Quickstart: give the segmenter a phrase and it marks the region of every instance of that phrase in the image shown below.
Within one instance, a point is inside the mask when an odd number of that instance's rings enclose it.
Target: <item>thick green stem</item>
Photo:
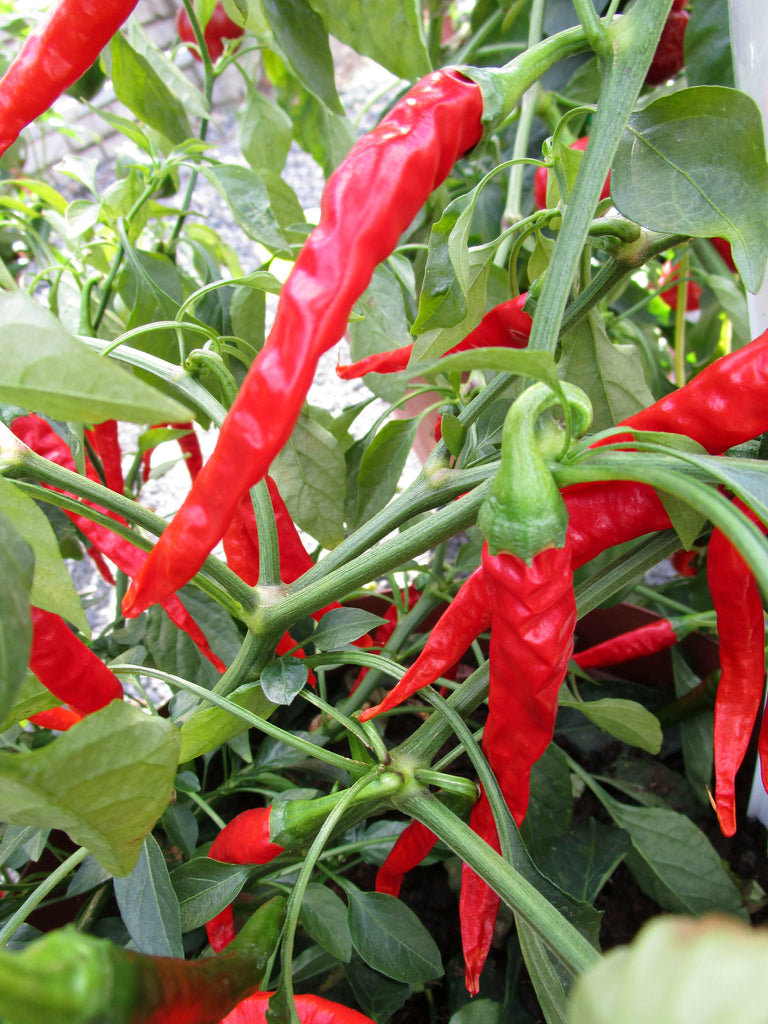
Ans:
[[[420,821],[432,831],[458,856],[489,883],[505,903],[519,915],[574,974],[579,974],[600,960],[600,954],[562,914],[500,856],[432,795],[423,791],[408,790],[394,801],[401,810]]]

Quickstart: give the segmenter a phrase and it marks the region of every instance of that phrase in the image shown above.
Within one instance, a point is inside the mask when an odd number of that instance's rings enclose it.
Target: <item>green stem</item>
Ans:
[[[278,533],[274,510],[266,479],[261,479],[250,491],[250,496],[253,506],[258,536],[259,570],[258,583],[259,587],[280,587],[282,583],[280,573],[280,557]]]
[[[192,682],[151,667],[127,664],[112,664],[111,668],[117,675],[138,673],[162,680],[169,685],[193,694],[202,700],[234,715],[265,734],[311,757],[358,776],[361,770],[367,770],[369,766],[342,755],[336,754],[300,737],[293,732],[276,726],[267,719],[252,713],[223,696]]]
[[[679,388],[686,384],[686,313],[689,265],[689,254],[687,250],[680,260],[678,272],[679,278],[676,288],[676,298],[674,340],[674,354],[675,382]]]
[[[586,242],[591,222],[622,132],[635,103],[671,5],[671,0],[647,0],[644,4],[635,5],[630,12],[600,31],[600,41],[587,25],[603,71],[603,85],[587,148],[579,169],[542,287],[528,346],[529,350],[555,352],[561,324],[578,265],[578,258]],[[593,9],[591,0],[579,0],[579,13],[587,18],[587,8]],[[602,35],[608,32],[610,46],[605,45]]]
[[[5,923],[0,932],[0,949],[6,945],[20,925],[24,923],[29,915],[36,909],[49,893],[53,891],[88,855],[88,850],[81,847],[72,854],[41,882],[19,908]]]
[[[420,821],[432,831],[458,856],[489,883],[505,903],[518,914],[574,974],[578,975],[600,960],[600,955],[572,924],[545,898],[467,825],[429,793],[410,790],[395,800],[398,807],[410,816]]]

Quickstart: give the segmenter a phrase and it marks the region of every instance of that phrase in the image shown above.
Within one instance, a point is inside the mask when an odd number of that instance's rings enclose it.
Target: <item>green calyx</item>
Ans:
[[[591,424],[592,412],[588,397],[578,388],[563,381],[558,393],[542,382],[532,385],[514,402],[505,419],[502,437],[501,463],[490,494],[479,510],[478,524],[485,535],[490,553],[508,552],[528,561],[545,548],[564,546],[568,521],[566,507],[546,460],[563,458],[572,437],[582,435]],[[539,425],[541,415],[556,406],[562,406],[565,416],[565,428],[551,418]]]

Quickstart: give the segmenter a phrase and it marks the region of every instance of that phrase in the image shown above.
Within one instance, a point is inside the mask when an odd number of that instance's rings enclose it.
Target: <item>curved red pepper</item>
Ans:
[[[589,648],[574,654],[573,661],[584,670],[614,665],[659,652],[673,646],[681,637],[671,622],[665,618],[660,618],[635,629],[610,638]]]
[[[199,569],[207,554],[222,537],[244,493],[267,474],[272,460],[289,438],[313,378],[319,356],[342,338],[353,304],[368,285],[375,267],[392,252],[399,238],[435,187],[444,180],[457,158],[473,147],[481,137],[482,96],[479,87],[454,70],[441,70],[418,82],[371,133],[359,140],[328,181],[322,197],[320,223],[305,243],[282,291],[273,328],[267,342],[255,360],[223,424],[215,450],[203,468],[182,507],[164,533],[123,600],[123,613],[131,618],[180,587]]]
[[[105,555],[128,577],[133,577],[139,572],[147,557],[145,552],[108,529],[83,516],[67,511],[66,515],[100,552]],[[12,432],[38,454],[67,469],[75,472],[75,463],[69,448],[66,444],[46,421],[33,414],[15,419],[11,425]],[[162,607],[177,627],[189,635],[204,656],[222,673],[227,668],[219,657],[212,651],[205,635],[176,594],[171,594],[162,601]],[[97,509],[125,526],[125,519],[88,502],[82,503]],[[99,481],[98,475],[90,460],[86,458],[86,474],[89,479]]]
[[[53,613],[33,607],[31,611],[33,628],[33,635],[29,667],[42,684],[58,699],[68,704],[81,715],[87,715],[100,710],[112,701],[123,697],[122,685],[114,674],[72,631],[61,617]]]
[[[377,873],[374,890],[398,897],[405,874],[420,864],[431,851],[439,839],[429,828],[417,820],[412,820],[398,837],[389,853]]]
[[[270,827],[269,822],[271,807],[249,809],[239,814],[225,826],[213,841],[208,857],[230,864],[266,864],[283,852],[283,848],[270,841]],[[209,941],[215,952],[222,951],[235,937],[233,912],[230,904],[206,924]]]
[[[447,351],[446,355],[482,347],[522,348],[527,345],[532,325],[532,318],[522,310],[527,298],[527,292],[503,303],[486,313],[478,326],[467,337]],[[370,372],[387,373],[399,372],[407,368],[413,348],[413,344],[389,351],[373,354],[357,362],[345,365],[337,364],[336,373],[342,379],[346,380],[359,378]]]
[[[661,85],[679,73],[684,66],[684,38],[690,14],[683,8],[687,0],[674,0],[673,5],[661,34],[655,53],[644,82],[649,85]]]
[[[135,8],[137,0],[61,0],[42,23],[26,39],[0,81],[0,155],[15,141],[22,129],[40,115],[97,60],[101,51]]]

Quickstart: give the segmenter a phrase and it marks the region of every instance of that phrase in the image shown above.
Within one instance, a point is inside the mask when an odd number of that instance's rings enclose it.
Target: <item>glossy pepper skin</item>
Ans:
[[[654,654],[673,646],[680,638],[677,630],[670,620],[662,618],[607,640],[575,654],[573,660],[583,670],[616,665],[637,658]]]
[[[66,706],[62,706],[44,710],[29,717],[29,721],[43,728],[59,731],[66,731],[83,719],[83,715]]]
[[[60,0],[47,17],[27,38],[0,81],[0,156],[16,140],[22,129],[47,110],[60,95],[83,75],[97,59],[101,51],[136,7],[137,0]]]
[[[97,551],[107,557],[123,572],[130,577],[136,576],[147,555],[140,549],[110,530],[86,517],[67,511],[66,515],[92,543]],[[68,446],[45,420],[32,414],[14,420],[11,425],[12,432],[38,454],[67,469],[75,472],[75,463]],[[163,600],[162,606],[172,621],[191,638],[201,652],[222,673],[226,666],[211,649],[203,632],[176,594],[172,594]],[[89,479],[99,481],[98,475],[90,460],[86,458],[86,474]],[[98,509],[124,525],[125,520],[104,509]],[[99,507],[83,502],[93,508]]]
[[[270,807],[248,809],[232,819],[218,835],[211,846],[208,856],[213,859],[232,864],[266,864],[283,852],[283,848],[270,841]],[[209,943],[215,952],[220,952],[235,939],[233,910],[230,904],[206,924]]]
[[[219,0],[216,4],[209,20],[204,29],[204,39],[211,61],[216,62],[224,51],[224,40],[240,38],[244,33],[244,28],[230,19]],[[185,7],[180,6],[177,11],[175,19],[176,30],[182,42],[193,44],[191,51],[197,62],[202,60],[197,48],[195,35]]]
[[[275,321],[266,344],[253,363],[222,426],[216,448],[202,469],[179,513],[165,531],[123,601],[123,613],[132,618],[184,584],[198,570],[207,554],[223,535],[243,495],[268,472],[270,464],[290,436],[311,383],[319,356],[342,338],[353,305],[369,283],[375,267],[393,251],[397,241],[435,187],[443,181],[457,159],[480,141],[483,104],[479,87],[454,70],[440,70],[418,82],[375,129],[359,140],[328,180],[321,201],[320,223],[306,242],[282,290]]]
[[[746,753],[756,719],[762,706],[765,672],[765,623],[760,591],[754,576],[738,551],[721,531],[715,527],[709,542],[707,556],[707,580],[717,617],[721,674],[715,701],[714,735],[715,785],[715,806],[721,830],[725,836],[732,836],[736,830],[734,779]],[[760,750],[764,787],[768,779],[768,763],[765,746],[765,731],[761,729]],[[753,513],[738,502],[739,507],[762,529],[766,529]]]
[[[495,307],[486,314],[478,326],[462,341],[447,351],[446,355],[482,347],[497,347],[520,348],[527,346],[533,319],[522,310],[528,294],[524,293]],[[387,373],[399,372],[407,368],[414,345],[407,345],[390,351],[373,354],[352,364],[337,364],[336,374],[343,380],[356,379],[370,372]]]
[[[32,607],[33,635],[29,667],[46,689],[81,715],[90,714],[103,708],[113,700],[123,698],[122,685],[114,674],[69,628],[64,620],[56,614]]]
[[[398,897],[405,874],[420,864],[431,851],[437,841],[437,837],[429,828],[417,820],[412,820],[398,837],[389,853],[377,873],[375,884],[375,891]]]
[[[374,1024],[371,1018],[345,1005],[333,1002],[313,994],[294,995],[294,1004],[300,1024]],[[244,1000],[222,1020],[219,1024],[268,1024],[266,1014],[269,1000],[274,992],[258,992]]]

